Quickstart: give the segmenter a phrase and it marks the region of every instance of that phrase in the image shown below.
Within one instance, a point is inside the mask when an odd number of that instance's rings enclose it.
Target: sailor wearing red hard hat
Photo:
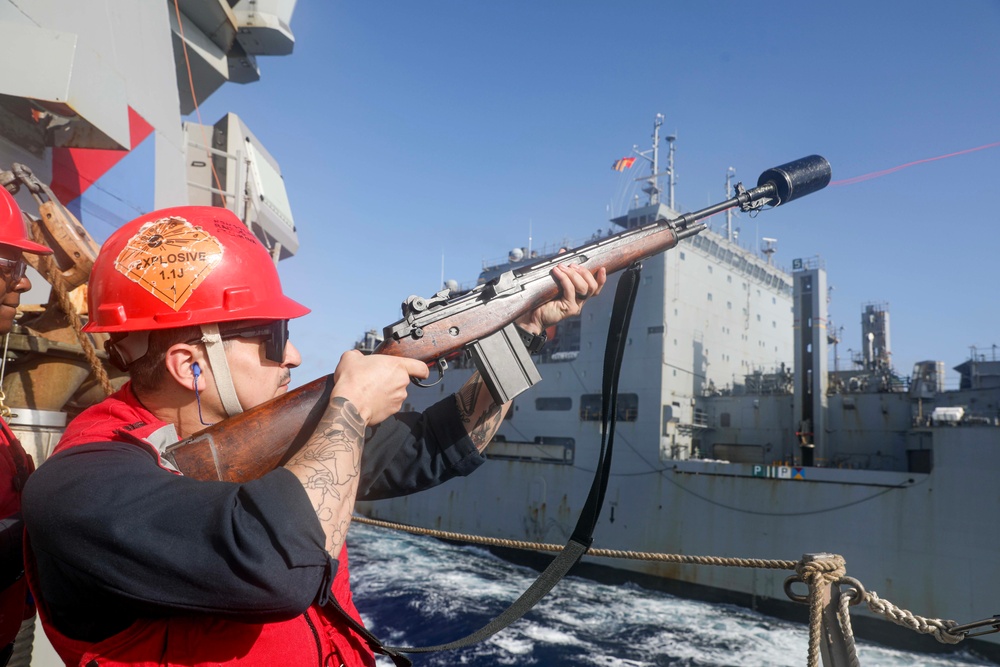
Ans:
[[[0,665],[6,665],[13,650],[13,643],[23,620],[34,617],[34,607],[30,601],[23,571],[22,544],[23,524],[20,519],[21,491],[28,476],[34,469],[33,462],[4,421],[0,418]],[[29,239],[22,211],[5,187],[0,187],[0,334],[5,335],[10,332],[22,294],[32,288],[26,273],[27,265],[23,254],[50,254],[52,250]]]
[[[417,360],[348,351],[341,358],[329,402],[313,434],[285,465],[249,483],[197,481],[181,475],[159,456],[164,446],[287,391],[291,372],[302,360],[288,337],[288,322],[310,311],[284,294],[269,253],[232,212],[214,207],[180,207],[147,214],[118,229],[105,243],[94,265],[90,284],[88,332],[108,332],[110,357],[130,374],[130,383],[71,422],[52,456],[32,477],[25,491],[30,580],[47,636],[67,664],[375,665],[351,596],[345,540],[355,500],[412,493],[474,470],[509,405],[496,405],[476,374],[463,389],[421,413],[399,413],[411,377],[426,378],[427,365]],[[563,265],[551,272],[562,294],[518,321],[531,334],[579,312],[584,299],[601,291],[606,275]]]

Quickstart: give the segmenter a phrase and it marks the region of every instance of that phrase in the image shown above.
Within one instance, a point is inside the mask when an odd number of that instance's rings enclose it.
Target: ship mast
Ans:
[[[642,157],[650,161],[651,171],[648,177],[637,179],[646,181],[646,186],[642,189],[648,196],[648,205],[655,205],[659,203],[662,190],[659,185],[659,178],[665,175],[669,177],[668,184],[668,206],[674,210],[674,191],[675,187],[674,166],[674,160],[676,135],[668,135],[665,140],[669,143],[668,156],[668,165],[666,171],[659,172],[659,145],[660,141],[659,134],[664,118],[663,114],[657,114],[654,121],[653,139],[652,148],[646,151],[639,151],[634,147],[635,152]]]

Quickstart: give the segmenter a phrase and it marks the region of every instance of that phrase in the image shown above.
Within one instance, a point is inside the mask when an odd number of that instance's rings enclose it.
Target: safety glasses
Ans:
[[[0,275],[2,275],[8,286],[15,286],[23,279],[26,274],[27,264],[23,258],[13,259],[0,257]]]
[[[269,360],[279,363],[284,362],[285,350],[288,339],[288,320],[278,320],[266,324],[220,332],[220,336],[222,340],[237,338],[255,338],[260,337],[264,339],[265,349],[265,356]]]
[[[288,320],[278,320],[272,322],[224,331],[220,331],[220,339],[224,340],[236,338],[262,338],[265,345],[265,355],[267,359],[280,364],[284,361],[284,353],[288,338]],[[202,338],[186,341],[187,345],[203,342]]]

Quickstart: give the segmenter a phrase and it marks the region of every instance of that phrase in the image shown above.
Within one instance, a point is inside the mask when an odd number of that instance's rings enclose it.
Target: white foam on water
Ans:
[[[494,665],[590,665],[598,667],[657,667],[665,665],[736,667],[804,667],[807,659],[808,633],[805,625],[777,620],[740,607],[687,600],[632,585],[609,585],[570,576],[559,583],[527,616],[482,643],[447,653],[413,655],[416,667],[455,665],[482,667]],[[355,600],[370,628],[390,643],[422,645],[428,628],[446,631],[448,641],[470,633],[514,601],[536,579],[536,571],[511,564],[482,549],[456,546],[436,540],[357,525],[351,528],[352,578]],[[895,650],[859,641],[858,650],[861,667],[967,667],[991,665],[968,654],[928,655]]]

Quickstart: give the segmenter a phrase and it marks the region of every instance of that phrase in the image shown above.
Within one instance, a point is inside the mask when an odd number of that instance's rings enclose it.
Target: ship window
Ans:
[[[618,395],[618,404],[617,408],[618,418],[621,421],[633,422],[637,420],[638,410],[638,395],[633,393],[627,393]]]
[[[569,397],[540,397],[535,399],[535,406],[537,411],[567,411],[572,409],[572,399]]]
[[[682,251],[680,251],[679,256],[680,260],[685,260],[685,253]]]
[[[654,326],[648,327],[648,334],[660,334],[664,332],[664,327],[665,326],[661,325]]]
[[[580,420],[585,421],[601,421],[602,398],[601,394],[583,394],[580,399]],[[634,393],[620,393],[618,397],[617,416],[618,421],[635,422],[638,416],[638,395]]]
[[[720,427],[731,427],[731,414],[728,412],[722,412],[720,415]]]
[[[707,268],[709,273],[713,273],[713,267],[712,265],[708,265]]]
[[[760,445],[730,444],[717,443],[712,445],[712,457],[719,460],[724,460],[733,463],[754,463],[758,464],[764,462],[764,448]]]
[[[574,438],[546,436],[535,436],[532,442],[494,438],[494,441],[484,453],[488,459],[492,459],[554,464],[573,464],[575,455],[575,442]]]
[[[600,421],[602,407],[601,400],[602,398],[600,394],[586,394],[581,396],[580,403],[580,417],[581,421]]]
[[[714,300],[713,299],[712,293],[708,293],[707,295],[707,299],[710,301]]]

